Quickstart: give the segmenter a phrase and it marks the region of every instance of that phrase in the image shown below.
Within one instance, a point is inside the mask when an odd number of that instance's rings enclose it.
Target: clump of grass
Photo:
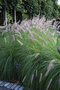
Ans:
[[[57,90],[57,88],[60,89],[59,84],[60,67],[60,55],[57,49],[57,35],[55,33],[53,34],[49,31],[45,32],[39,31],[41,30],[33,29],[34,30],[30,31],[29,35],[31,36],[32,34],[33,38],[29,37],[28,38],[28,34],[24,37],[24,41],[23,41],[25,45],[27,48],[28,52],[30,52],[28,56],[27,54],[27,58],[26,56],[25,58],[22,62],[22,74],[24,78],[23,79],[23,83],[28,87],[32,88],[34,90]],[[54,87],[53,85],[54,83]],[[58,88],[57,86],[58,84]]]
[[[8,32],[10,33],[7,32],[5,33],[0,33],[0,79],[11,80],[17,79],[17,72],[16,65],[18,61],[17,54],[17,53],[19,50],[18,51],[19,45],[17,42],[16,37],[15,39],[15,34]]]
[[[49,32],[51,31],[42,32],[44,31],[33,28],[32,30],[25,32],[19,32],[18,34],[16,33],[5,33],[0,35],[1,39],[0,37],[0,43],[1,41],[0,46],[0,78],[2,79],[11,80],[16,79],[21,81],[25,87],[30,88],[33,90],[57,90],[58,87],[58,90],[60,89],[60,55],[57,49],[57,38],[58,38],[56,34],[54,33]]]

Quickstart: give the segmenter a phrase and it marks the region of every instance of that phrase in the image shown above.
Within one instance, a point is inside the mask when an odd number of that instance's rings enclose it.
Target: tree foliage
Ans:
[[[30,19],[31,18],[32,20],[33,16],[39,15],[39,17],[45,16],[47,19],[56,18],[58,18],[60,14],[60,10],[58,5],[57,4],[57,0],[0,0],[0,7],[1,5],[5,5],[5,6],[9,12],[11,10],[9,9],[14,9],[15,6],[16,10],[20,12],[22,16],[23,14],[27,15]]]

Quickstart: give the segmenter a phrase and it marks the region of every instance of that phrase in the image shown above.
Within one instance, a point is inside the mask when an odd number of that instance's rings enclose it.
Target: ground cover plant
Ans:
[[[59,44],[57,43],[58,35],[57,36],[56,32],[51,32],[50,30],[46,31],[43,31],[39,29],[33,28],[31,28],[33,29],[26,32],[20,31],[22,32],[17,33],[11,32],[0,33],[0,79],[7,80],[13,80],[11,81],[16,80],[21,82],[19,83],[22,83],[27,89],[28,90],[28,89],[35,90],[60,90],[60,61]]]

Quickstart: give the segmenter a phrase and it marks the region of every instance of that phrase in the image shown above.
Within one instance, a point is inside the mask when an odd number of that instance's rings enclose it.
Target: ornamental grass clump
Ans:
[[[21,33],[17,34],[19,33],[11,32],[2,32],[4,33],[0,33],[0,80],[13,81],[11,82],[17,81],[18,83],[18,81],[22,82],[21,69],[22,66],[21,61],[25,59],[25,58],[28,54],[28,50],[26,48],[23,44],[22,39],[23,41],[22,35],[24,34],[25,35],[23,32],[21,36]],[[19,74],[20,72],[20,76]]]
[[[19,48],[20,47],[19,43],[18,43],[14,33],[12,32],[6,32],[4,33],[0,33],[0,81],[1,79],[4,80],[9,80],[7,81],[13,80],[17,80],[18,78],[18,74],[16,66],[17,66],[19,57],[18,58]]]
[[[22,31],[18,33],[14,33],[10,32],[0,34],[0,79],[11,80],[15,80],[15,79],[20,81],[27,89],[28,90],[28,89],[35,90],[60,90],[60,53],[58,51],[59,44],[57,43],[58,35],[57,36],[56,32],[51,32],[51,30],[45,31],[43,32],[42,30],[34,28],[31,28],[33,29],[25,32]]]
[[[39,31],[41,30],[34,29],[30,31],[29,36],[28,33],[25,37],[24,35],[24,42],[22,39],[22,41],[26,47],[28,51],[29,54],[25,57],[26,58],[22,60],[22,71],[23,81],[22,81],[26,87],[31,88],[33,90],[57,90],[58,87],[58,90],[60,89],[60,55],[58,51],[57,42],[57,35],[55,33],[53,34],[49,31],[45,32]],[[31,34],[33,37],[34,38],[31,38]]]

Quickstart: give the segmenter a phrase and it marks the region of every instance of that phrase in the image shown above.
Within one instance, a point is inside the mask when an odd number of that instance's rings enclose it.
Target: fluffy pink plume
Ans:
[[[41,30],[46,31],[50,28],[54,28],[55,30],[55,25],[52,26],[52,21],[54,20],[50,20],[46,21],[45,17],[42,17],[40,20],[38,15],[37,17],[35,17],[31,20],[23,20],[20,25],[18,23],[14,23],[11,28],[11,30],[16,31],[17,32],[22,30],[23,31],[28,31],[32,28],[35,27],[33,28],[37,28]]]

